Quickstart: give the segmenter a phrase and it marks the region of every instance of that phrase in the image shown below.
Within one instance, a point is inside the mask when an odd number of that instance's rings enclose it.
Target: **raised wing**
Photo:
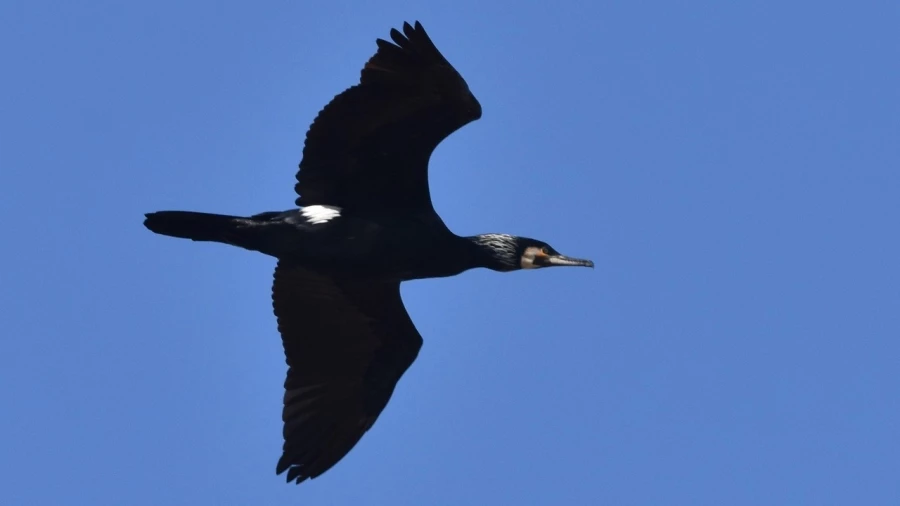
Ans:
[[[273,289],[273,304],[289,368],[285,384],[283,416],[284,452],[276,467],[277,475],[287,470],[287,481],[299,482],[321,475],[345,456],[373,424],[388,402],[399,379],[416,358],[423,341],[403,306],[398,283],[341,281],[280,261],[275,271]]]
[[[481,106],[469,90],[467,83],[435,47],[420,23],[416,22],[414,27],[404,22],[402,35],[396,28],[389,33],[394,44],[377,38],[378,50],[361,71],[360,83],[339,94],[320,112],[308,131],[295,187],[298,206],[321,204],[368,210],[386,210],[433,211],[428,184],[428,161],[433,151],[442,140],[464,125],[481,117]]]

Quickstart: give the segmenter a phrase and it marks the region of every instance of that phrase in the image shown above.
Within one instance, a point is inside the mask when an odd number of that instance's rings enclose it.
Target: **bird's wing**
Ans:
[[[275,271],[273,289],[273,304],[289,368],[285,384],[283,416],[284,452],[276,467],[278,475],[287,470],[287,481],[299,482],[321,475],[347,454],[373,424],[389,400],[398,381],[417,356],[423,340],[402,304],[398,282],[388,283],[338,280],[280,261]]]
[[[443,139],[466,124],[481,117],[481,106],[471,93],[466,82],[434,45],[419,22],[414,27],[404,22],[402,33],[392,28],[390,35],[395,44],[377,38],[377,52],[363,67],[359,83],[338,95],[320,111],[307,133],[295,189],[299,196],[295,203],[299,206],[322,204],[369,210],[396,209],[433,212],[428,184],[428,162],[432,152]]]

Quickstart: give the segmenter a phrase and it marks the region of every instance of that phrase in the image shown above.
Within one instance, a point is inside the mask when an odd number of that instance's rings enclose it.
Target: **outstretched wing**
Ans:
[[[369,210],[400,209],[414,211],[433,211],[428,184],[428,162],[432,152],[443,139],[466,124],[481,117],[481,107],[465,81],[434,45],[420,23],[416,22],[414,27],[404,22],[402,34],[394,28],[389,32],[394,44],[377,38],[377,52],[363,67],[359,83],[336,96],[317,116],[307,133],[295,189],[299,196],[295,203],[299,206],[322,204]]]
[[[275,271],[273,289],[273,304],[289,368],[285,384],[283,416],[284,452],[276,467],[277,475],[287,470],[287,481],[299,482],[321,475],[345,456],[373,424],[389,400],[399,379],[416,358],[423,341],[403,306],[398,283],[339,281],[318,273],[280,261]]]

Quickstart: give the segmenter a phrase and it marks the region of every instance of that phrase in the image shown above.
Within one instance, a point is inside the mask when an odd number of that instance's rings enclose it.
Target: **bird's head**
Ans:
[[[523,269],[533,269],[557,266],[569,266],[594,267],[593,261],[569,257],[561,254],[551,246],[545,242],[529,238],[502,234],[483,234],[472,237],[473,242],[479,246],[480,251],[488,257],[486,267],[500,271],[509,271]]]

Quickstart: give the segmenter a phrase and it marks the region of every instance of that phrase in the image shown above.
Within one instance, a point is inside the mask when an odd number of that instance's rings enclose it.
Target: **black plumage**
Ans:
[[[295,187],[299,209],[243,217],[183,211],[163,211],[146,214],[145,227],[159,234],[199,241],[221,242],[276,257],[272,298],[288,366],[283,407],[284,447],[275,471],[298,483],[321,475],[347,454],[375,421],[388,402],[400,378],[416,358],[423,342],[400,298],[400,283],[406,280],[450,276],[478,266],[500,271],[553,266],[593,266],[593,262],[565,257],[544,242],[500,233],[461,237],[451,232],[433,209],[428,184],[428,162],[435,147],[454,131],[482,116],[481,107],[456,69],[443,57],[418,22],[390,32],[393,43],[377,39],[377,52],[362,68],[360,82],[335,97],[316,117],[307,134]]]

